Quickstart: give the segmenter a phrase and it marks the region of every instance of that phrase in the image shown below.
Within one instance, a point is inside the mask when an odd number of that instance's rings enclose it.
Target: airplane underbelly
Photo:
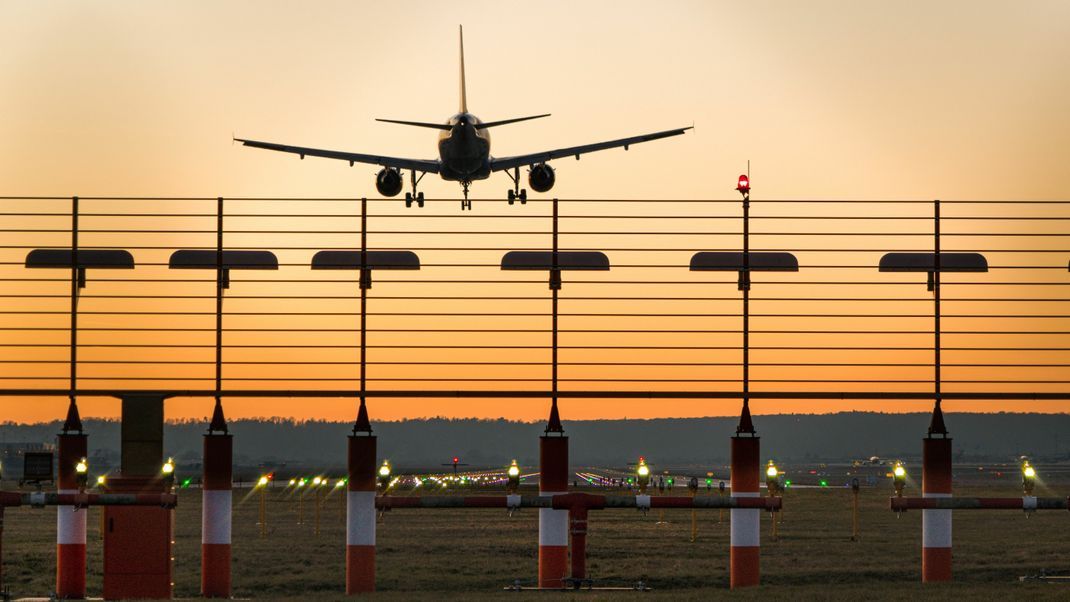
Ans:
[[[457,181],[486,179],[490,176],[489,145],[484,140],[476,139],[473,144],[456,145],[450,140],[443,140],[439,143],[440,157],[442,162],[441,177],[446,180]]]

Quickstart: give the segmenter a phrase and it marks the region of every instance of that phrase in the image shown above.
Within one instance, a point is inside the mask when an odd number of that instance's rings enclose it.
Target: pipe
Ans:
[[[970,497],[957,498],[949,497],[940,498],[928,497],[891,497],[890,502],[890,507],[893,511],[900,512],[913,509],[932,510],[967,510],[971,509],[990,510],[1023,510],[1027,511],[1056,509],[1063,510],[1070,508],[1070,498],[1058,498],[1054,497],[1044,498],[1028,496],[1024,497],[990,498]]]

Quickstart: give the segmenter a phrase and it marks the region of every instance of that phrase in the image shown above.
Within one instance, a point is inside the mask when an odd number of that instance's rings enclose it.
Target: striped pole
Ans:
[[[760,509],[751,509],[731,508],[730,515],[730,587],[735,588],[760,585]],[[760,498],[759,485],[760,463],[760,438],[756,436],[736,436],[731,438],[731,498]]]
[[[224,432],[220,433],[210,430],[203,440],[202,531],[201,590],[203,597],[231,597],[231,541],[232,519],[232,456],[233,436]]]
[[[57,539],[56,594],[59,599],[81,599],[86,597],[86,555],[87,509],[78,509],[72,505],[57,506]],[[80,422],[77,434],[66,430],[58,436],[58,494],[77,494],[80,488],[75,466],[87,454],[87,436],[80,432]]]
[[[952,511],[948,509],[922,509],[923,546],[922,553],[922,581],[926,583],[931,582],[949,582],[952,578]],[[922,486],[923,498],[950,498],[952,494],[952,440],[948,438],[938,438],[928,437],[923,440],[923,463]]]
[[[539,508],[539,519],[538,587],[543,588],[563,588],[568,574],[568,557],[569,511],[546,508]],[[558,436],[545,435],[540,438],[540,475],[539,488],[542,496],[568,493],[568,438],[562,435]]]
[[[348,464],[346,562],[346,595],[375,592],[376,485],[377,437],[370,434],[370,425],[364,435],[358,435],[356,430],[348,438]]]

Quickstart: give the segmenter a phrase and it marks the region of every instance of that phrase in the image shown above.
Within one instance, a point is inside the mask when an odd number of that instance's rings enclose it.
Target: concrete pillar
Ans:
[[[922,582],[948,582],[952,580],[952,510],[922,509],[923,546],[922,551]],[[923,440],[923,463],[922,484],[923,498],[950,498],[952,494],[952,440],[948,438],[934,438],[930,436]]]
[[[538,584],[540,588],[563,588],[568,572],[568,545],[569,523],[568,510],[559,510],[547,508],[539,508],[539,533]],[[548,434],[540,438],[540,495],[565,494],[568,488],[568,437]]]
[[[229,598],[231,593],[232,475],[232,457],[233,437],[229,434],[210,431],[203,440],[202,529],[201,590],[202,596]]]
[[[375,506],[376,488],[377,438],[371,434],[369,426],[364,435],[356,432],[348,437],[347,531],[346,538],[346,595],[375,592],[375,566],[376,511]]]
[[[64,599],[81,599],[86,597],[86,555],[87,509],[78,509],[74,506],[57,506],[57,539],[56,590],[57,597]],[[66,428],[58,437],[58,493],[78,493],[85,483],[79,483],[76,466],[87,454],[87,436],[81,432],[80,421],[76,432],[68,432]]]
[[[730,512],[730,588],[757,586],[760,581],[760,510],[732,508]],[[759,483],[760,467],[760,438],[756,436],[736,436],[731,438],[731,498],[760,497]]]

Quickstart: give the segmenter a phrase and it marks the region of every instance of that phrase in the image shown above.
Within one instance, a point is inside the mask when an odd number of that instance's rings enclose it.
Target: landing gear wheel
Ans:
[[[526,204],[527,197],[527,193],[526,189],[521,189],[519,194],[519,198],[521,202],[521,204]]]
[[[515,200],[517,196],[514,190],[510,189],[507,194],[507,198],[508,202],[509,205],[513,205]]]
[[[424,206],[424,193],[420,192],[416,195],[416,200],[418,207],[423,208]]]
[[[412,204],[413,200],[413,195],[410,193],[406,193],[405,196],[405,204],[406,208],[410,208]]]

